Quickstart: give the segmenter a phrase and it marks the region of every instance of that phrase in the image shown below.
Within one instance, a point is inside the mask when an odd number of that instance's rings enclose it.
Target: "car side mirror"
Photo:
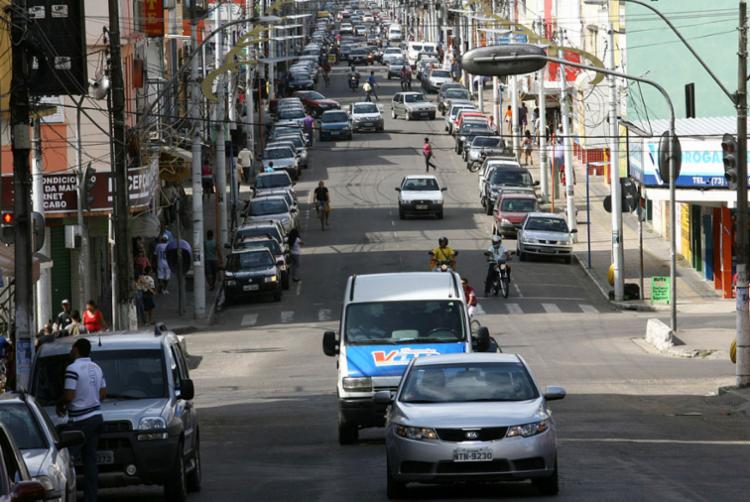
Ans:
[[[395,190],[395,191],[400,192],[401,192],[401,188],[400,187],[396,187]]]
[[[573,234],[578,233],[578,229],[576,228],[572,229],[571,228],[570,233]]]
[[[332,331],[324,332],[323,341],[323,350],[324,354],[331,357],[335,356],[339,353],[339,349],[338,344],[336,340],[336,333]]]
[[[476,348],[478,352],[488,352],[490,347],[490,336],[489,329],[485,326],[478,328],[477,332],[475,336],[476,344]]]
[[[447,187],[442,187],[441,190],[442,191],[444,192],[447,191]]]
[[[64,430],[59,432],[59,440],[56,444],[56,448],[60,449],[83,444],[85,441],[85,436],[83,432],[76,430]]]
[[[394,395],[393,397],[390,390],[382,390],[374,393],[373,399],[375,404],[386,405],[392,403]]]
[[[183,379],[180,383],[180,398],[184,400],[193,400],[195,393],[194,384],[192,379]]]
[[[23,481],[16,484],[12,490],[10,500],[14,502],[18,502],[35,501],[43,499],[46,491],[44,485],[37,481]]]
[[[566,392],[564,388],[557,386],[549,386],[544,389],[544,393],[543,393],[545,400],[549,401],[560,400],[566,397]]]

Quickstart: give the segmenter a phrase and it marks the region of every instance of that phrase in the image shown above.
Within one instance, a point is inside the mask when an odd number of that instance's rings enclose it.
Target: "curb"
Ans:
[[[594,275],[592,271],[586,265],[583,260],[578,254],[574,252],[573,255],[576,261],[589,278],[594,284],[606,300],[612,305],[622,310],[646,312],[657,312],[659,309],[649,305],[641,303],[631,303],[623,301],[616,301],[610,300],[609,291],[605,290]]]

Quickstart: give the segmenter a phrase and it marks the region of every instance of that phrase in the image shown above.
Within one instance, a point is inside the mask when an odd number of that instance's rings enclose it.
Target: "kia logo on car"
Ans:
[[[467,431],[465,437],[466,435],[466,439],[468,439],[473,440],[478,438],[478,432],[474,431]]]

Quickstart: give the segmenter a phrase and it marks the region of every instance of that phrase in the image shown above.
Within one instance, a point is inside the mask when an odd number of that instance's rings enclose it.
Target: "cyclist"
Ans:
[[[495,264],[505,263],[510,256],[510,253],[502,243],[502,237],[498,235],[493,235],[491,239],[491,243],[487,251],[489,261],[487,274],[485,282],[485,296],[489,296],[491,285],[496,273],[495,268]],[[510,280],[511,271],[510,266],[507,266],[508,279]]]
[[[324,211],[324,222],[327,227],[329,225],[330,203],[330,196],[328,188],[325,185],[323,181],[320,181],[317,188],[314,190],[315,206],[316,212]]]
[[[429,252],[431,259],[430,268],[433,270],[438,270],[440,265],[447,264],[451,269],[455,270],[456,266],[456,259],[458,252],[448,246],[448,241],[447,237],[440,237],[438,241],[438,246]]]

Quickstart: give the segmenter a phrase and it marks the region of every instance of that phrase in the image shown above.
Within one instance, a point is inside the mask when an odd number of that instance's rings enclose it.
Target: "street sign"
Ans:
[[[671,284],[670,277],[656,276],[651,278],[651,302],[656,303],[669,304],[671,297]]]
[[[668,140],[669,136],[669,131],[665,131],[660,137],[658,157],[658,162],[659,174],[663,183],[667,185],[670,181],[669,154],[668,148],[669,148]],[[672,139],[672,153],[675,159],[675,178],[679,177],[682,160],[682,155],[680,142],[678,137],[674,136]]]

